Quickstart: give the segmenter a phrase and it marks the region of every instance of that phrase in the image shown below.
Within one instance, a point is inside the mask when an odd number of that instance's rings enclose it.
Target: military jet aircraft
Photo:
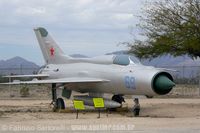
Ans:
[[[87,95],[81,95],[74,96],[74,99],[83,100],[85,105],[93,105],[92,98],[97,97],[103,97],[103,93],[108,93],[113,94],[112,99],[104,99],[106,109],[107,108],[115,108],[120,107],[124,99],[123,98],[124,95],[144,95],[150,97],[157,95],[164,95],[169,93],[175,85],[173,78],[169,72],[165,69],[146,66],[142,65],[134,56],[124,55],[106,55],[90,58],[73,58],[64,54],[62,50],[53,39],[50,35],[45,28],[39,27],[34,29],[35,33],[41,49],[44,58],[46,63],[44,67],[39,70],[38,74],[34,75],[10,75],[4,77],[12,78],[29,77],[36,78],[38,80],[3,83],[1,84],[9,84],[13,85],[22,84],[50,84],[52,88],[52,102],[55,109],[65,109],[65,104],[63,98],[57,96],[57,87],[63,87],[62,93],[62,97],[69,98],[71,97],[71,92],[74,91],[82,93],[87,93]]]

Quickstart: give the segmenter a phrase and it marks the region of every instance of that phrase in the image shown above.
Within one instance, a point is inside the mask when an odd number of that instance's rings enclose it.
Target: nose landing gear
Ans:
[[[133,113],[135,117],[139,116],[140,111],[140,107],[139,100],[138,98],[135,98],[134,101]]]

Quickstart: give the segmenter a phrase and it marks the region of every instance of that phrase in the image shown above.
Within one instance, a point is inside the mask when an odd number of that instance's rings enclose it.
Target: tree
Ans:
[[[174,56],[182,55],[187,54],[192,57],[200,57],[200,0],[156,0],[158,1],[151,2],[148,8],[144,9],[144,14],[140,18],[140,24],[136,25],[142,30],[143,39],[139,40],[134,40],[134,43],[130,45],[130,53],[134,53],[137,57],[143,58],[156,57],[165,54],[170,54]]]

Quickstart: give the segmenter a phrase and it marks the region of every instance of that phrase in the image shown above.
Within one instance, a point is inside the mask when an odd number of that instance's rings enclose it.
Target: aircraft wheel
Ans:
[[[65,109],[65,107],[64,100],[62,98],[58,98],[57,100],[56,98],[56,109],[59,109],[57,110],[61,109]]]
[[[125,101],[122,95],[113,95],[112,100],[121,104],[123,103],[121,102],[125,102]]]
[[[147,98],[153,98],[153,96],[150,96],[146,95]]]
[[[122,102],[126,102],[125,101],[122,95],[113,95],[112,98],[112,100],[121,104],[122,107]],[[117,108],[110,108],[110,111],[116,111]],[[120,106],[119,108],[121,108]]]

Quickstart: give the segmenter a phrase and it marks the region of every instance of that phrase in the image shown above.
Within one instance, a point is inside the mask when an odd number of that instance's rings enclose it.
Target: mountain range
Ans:
[[[17,56],[16,57],[6,60],[0,60],[0,75],[16,74],[31,74],[38,71],[38,70],[40,66],[39,66],[36,64],[21,57]]]
[[[158,67],[164,67],[162,66],[166,67],[167,65],[167,67],[184,66],[200,66],[200,58],[194,59],[193,59],[187,55],[180,56],[174,57],[168,54],[166,55],[161,56],[151,59],[142,59],[140,60],[142,64],[147,65]],[[123,54],[127,54],[127,51],[115,51],[117,52],[107,53],[107,55],[113,54],[118,55]]]
[[[174,57],[168,54],[166,55],[165,55],[151,59],[142,59],[140,60],[143,65],[152,66],[161,68],[165,68],[169,69],[176,70],[176,72],[169,72],[177,79],[182,79],[186,78],[192,80],[199,80],[194,78],[199,77],[200,73],[200,58],[194,59],[193,59],[187,55],[180,56]],[[109,53],[108,52],[108,56],[110,54],[118,54],[116,55],[123,54],[127,54],[127,51],[115,51],[117,52]],[[187,81],[190,82],[192,81]]]
[[[175,57],[168,55],[163,55],[163,56],[152,59],[145,59],[141,60],[142,64],[150,66],[152,66],[164,68],[174,69],[178,71],[178,76],[181,77],[196,77],[199,75],[200,69],[200,59],[193,59],[186,55],[182,56]],[[17,57],[19,56],[6,60],[0,60],[0,75],[7,75],[12,73],[15,74],[31,74],[36,72],[39,70],[40,66],[33,62],[27,60],[21,57]],[[74,55],[69,55],[75,58],[88,58],[87,56],[79,54],[72,54]],[[118,52],[109,53],[107,54],[123,54],[127,52],[125,51],[116,51]]]

